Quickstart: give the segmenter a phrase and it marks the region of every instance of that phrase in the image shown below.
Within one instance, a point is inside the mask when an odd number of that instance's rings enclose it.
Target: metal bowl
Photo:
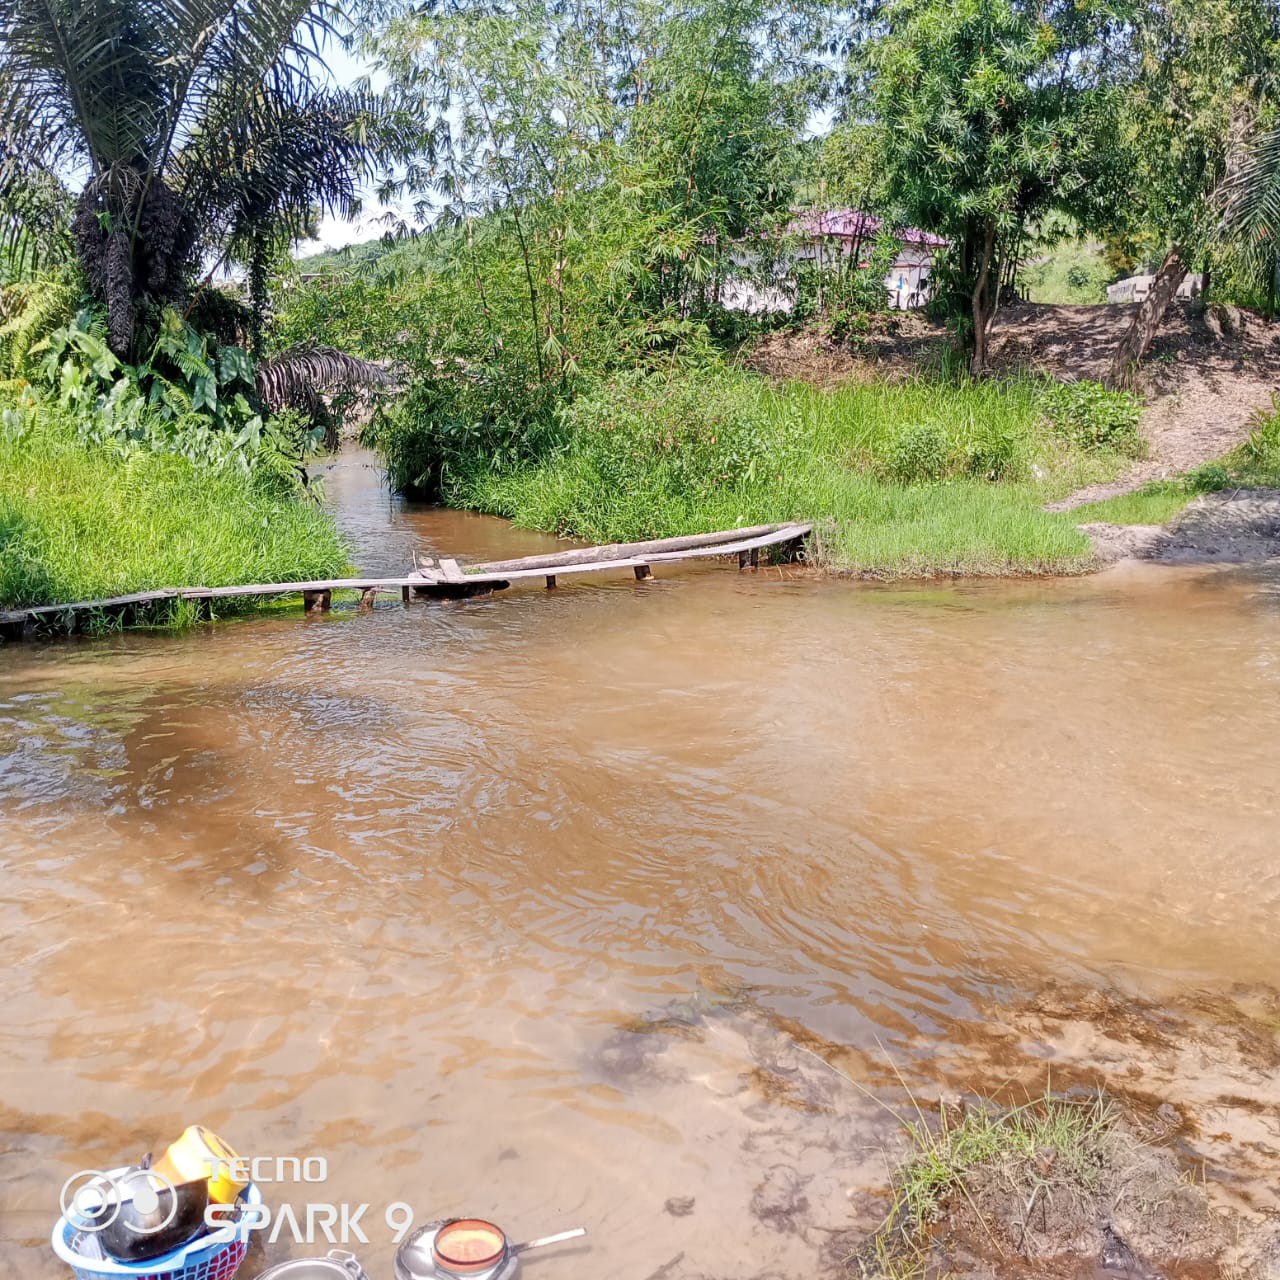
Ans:
[[[320,1258],[290,1260],[276,1265],[261,1273],[255,1280],[369,1280],[355,1256],[344,1251],[332,1250],[327,1256]]]

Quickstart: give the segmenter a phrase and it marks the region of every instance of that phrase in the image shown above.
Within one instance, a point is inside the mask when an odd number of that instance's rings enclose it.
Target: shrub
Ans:
[[[1216,492],[1231,487],[1234,482],[1232,474],[1222,463],[1209,462],[1195,469],[1187,475],[1185,485],[1188,490],[1198,493]]]
[[[1139,399],[1126,392],[1109,390],[1096,382],[1083,380],[1067,384],[1049,384],[1041,392],[1041,401],[1046,417],[1057,434],[1076,447],[1088,451],[1110,450],[1132,457],[1143,456],[1146,446],[1138,426],[1142,409]]]
[[[1027,464],[1027,442],[1024,434],[1019,433],[1003,422],[984,420],[973,432],[963,447],[965,470],[976,478],[994,481],[1009,480],[1019,477],[1025,472]]]
[[[946,434],[941,427],[930,423],[917,423],[904,428],[891,442],[882,468],[889,477],[904,483],[915,483],[936,481],[944,477],[950,469],[952,461],[952,449]]]

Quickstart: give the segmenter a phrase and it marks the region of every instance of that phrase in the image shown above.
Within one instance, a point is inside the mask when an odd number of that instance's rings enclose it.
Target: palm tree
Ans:
[[[1280,125],[1261,133],[1236,161],[1218,192],[1218,204],[1221,212],[1220,233],[1230,246],[1234,247],[1254,273],[1267,281],[1270,314],[1275,315],[1277,286],[1280,275]]]
[[[276,256],[313,234],[317,217],[328,213],[347,219],[360,213],[359,179],[403,143],[397,117],[373,93],[344,90],[317,90],[299,102],[272,74],[249,103],[229,102],[208,120],[201,134],[175,158],[175,182],[188,208],[197,214],[219,252],[213,271],[229,262],[246,267],[251,314],[251,344],[254,356],[261,356],[269,267]]]
[[[348,210],[355,198],[355,160],[366,136],[356,125],[364,103],[354,95],[327,93],[319,84],[321,42],[333,31],[337,13],[322,0],[6,0],[0,18],[0,223],[11,218],[32,173],[82,182],[72,225],[76,250],[95,296],[106,306],[111,348],[124,359],[132,349],[139,310],[148,303],[182,301],[202,253],[215,245],[233,258],[250,250],[249,261],[275,238],[296,233],[304,206]]]

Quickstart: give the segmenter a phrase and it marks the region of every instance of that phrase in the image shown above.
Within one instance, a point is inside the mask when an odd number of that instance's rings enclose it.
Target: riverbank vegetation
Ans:
[[[814,520],[817,528],[811,555],[827,567],[881,574],[988,573],[1076,571],[1089,562],[1089,542],[1066,520],[1042,511],[1043,502],[1089,480],[1107,476],[1138,447],[1135,406],[1129,398],[1100,391],[1103,403],[1121,402],[1115,425],[1084,445],[1079,438],[1082,384],[1068,402],[1055,389],[1025,380],[969,386],[930,382],[860,385],[825,392],[800,384],[778,385],[739,369],[637,375],[580,398],[560,419],[557,437],[540,462],[495,468],[487,460],[459,459],[445,481],[451,501],[512,518],[522,524],[593,540],[634,539],[792,519]]]
[[[376,366],[310,347],[267,352],[263,336],[268,268],[326,213],[349,214],[358,206],[356,185],[385,150],[396,124],[370,95],[324,88],[317,48],[334,34],[332,13],[306,3],[255,5],[31,3],[14,0],[0,27],[0,608],[169,587],[331,572],[347,563],[331,522],[306,491],[300,466],[314,443],[326,384],[382,378]],[[228,265],[246,272],[243,297],[214,283]]]
[[[4,410],[0,441],[0,602],[35,605],[101,598],[174,585],[224,585],[247,581],[284,581],[333,576],[348,562],[332,521],[316,502],[299,496],[287,460],[270,440],[259,445],[254,467],[243,466],[238,457],[218,466],[192,456],[196,446],[173,434],[174,450],[119,440],[95,441],[85,436],[80,415],[28,398]],[[150,621],[184,621],[166,605]]]
[[[306,281],[285,274],[275,301],[278,341],[314,335],[367,356],[395,348],[408,393],[368,428],[398,488],[578,537],[612,539],[677,533],[763,519],[811,518],[827,531],[814,549],[828,565],[877,573],[1063,571],[1089,560],[1073,518],[1039,510],[1075,485],[1115,478],[1142,447],[1136,429],[1110,438],[1109,412],[1133,420],[1133,406],[1092,383],[1055,395],[992,361],[992,335],[1009,293],[1033,288],[1057,237],[1088,244],[1053,288],[1096,300],[1112,275],[1172,255],[1163,282],[1175,285],[1189,264],[1213,258],[1215,289],[1255,290],[1268,272],[1269,96],[1279,42],[1261,5],[1204,12],[1175,0],[1148,10],[1028,9],[1010,0],[960,5],[894,0],[872,25],[822,8],[705,3],[680,9],[648,0],[591,19],[533,1],[432,14],[380,10],[361,42],[398,110],[419,122],[418,152],[399,185],[425,229],[409,242],[311,264]],[[739,368],[739,356],[769,330],[809,328],[854,351],[894,324],[883,281],[908,223],[934,236],[930,313],[950,328],[952,354],[878,386],[820,390],[771,385]],[[800,255],[799,203],[817,210],[848,203],[871,213],[849,255],[811,262]],[[1155,297],[1113,343],[1095,378],[1131,386],[1167,300]],[[823,140],[800,137],[815,109],[834,106],[839,121]],[[1181,93],[1191,109],[1191,141],[1166,107]],[[844,55],[843,75],[832,74],[831,43]]]
[[[1160,1270],[1169,1265],[1200,1266],[1216,1274],[1232,1243],[1228,1223],[1213,1212],[1203,1188],[1185,1174],[1172,1150],[1151,1140],[1166,1133],[1167,1124],[1152,1124],[1102,1094],[1064,1094],[1047,1091],[1011,1106],[982,1099],[940,1106],[935,1116],[920,1110],[903,1122],[909,1148],[894,1175],[890,1208],[881,1231],[851,1260],[850,1274],[900,1280],[942,1272],[1032,1274],[1073,1272],[1098,1266],[1117,1271]]]
[[[125,437],[219,479],[231,456],[259,494],[263,438],[293,480],[270,501],[306,504],[298,469],[354,382],[397,382],[398,395],[375,408],[366,430],[401,489],[588,538],[676,533],[784,516],[817,522],[816,554],[829,565],[877,574],[1078,570],[1089,557],[1072,520],[1040,509],[1075,485],[1115,477],[1142,448],[1128,388],[1187,269],[1209,267],[1213,291],[1257,299],[1275,284],[1280,147],[1274,131],[1280,32],[1264,1],[1028,6],[1017,0],[888,0],[871,18],[815,0],[779,5],[769,0],[638,0],[589,12],[534,0],[435,9],[357,0],[344,12],[308,3],[129,1],[117,7],[15,0],[0,29],[0,302],[10,410],[59,416],[81,450],[104,452],[93,475],[114,486],[112,449]],[[1061,238],[1099,246],[1108,271],[1160,265],[1156,283],[1092,382],[1057,392],[993,358],[995,326]],[[897,327],[884,278],[908,243],[929,252],[928,312],[952,340],[947,354],[900,377],[835,390],[771,384],[744,368],[751,345],[775,329],[812,330],[853,351]],[[300,267],[289,256],[323,216],[349,219],[371,193],[393,209],[385,244]],[[320,52],[344,40],[386,89],[332,86]],[[811,244],[833,205],[860,209],[844,247]],[[64,447],[43,430],[6,442],[10,459]],[[292,549],[296,564],[336,564],[332,535]],[[1074,262],[1063,279],[1095,297],[1103,274]],[[277,525],[312,539],[322,517],[302,511]],[[121,586],[154,581],[139,565]]]

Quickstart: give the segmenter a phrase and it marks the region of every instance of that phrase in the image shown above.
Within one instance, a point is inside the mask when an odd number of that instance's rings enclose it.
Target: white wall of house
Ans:
[[[751,314],[787,312],[795,306],[795,288],[791,280],[791,265],[798,262],[831,265],[850,256],[853,247],[849,240],[833,239],[821,242],[811,240],[802,242],[789,257],[775,264],[772,283],[760,284],[750,278],[758,273],[760,258],[748,250],[736,248],[731,255],[731,261],[744,275],[727,278],[721,289],[721,304],[729,309]],[[926,245],[905,244],[886,274],[884,283],[890,308],[907,310],[927,305],[930,295],[928,282],[934,254]]]
[[[1107,286],[1107,299],[1109,303],[1143,302],[1149,294],[1156,277],[1152,274],[1143,274],[1126,278]],[[1176,297],[1190,299],[1198,296],[1203,292],[1205,280],[1203,274],[1188,274],[1179,286]]]

